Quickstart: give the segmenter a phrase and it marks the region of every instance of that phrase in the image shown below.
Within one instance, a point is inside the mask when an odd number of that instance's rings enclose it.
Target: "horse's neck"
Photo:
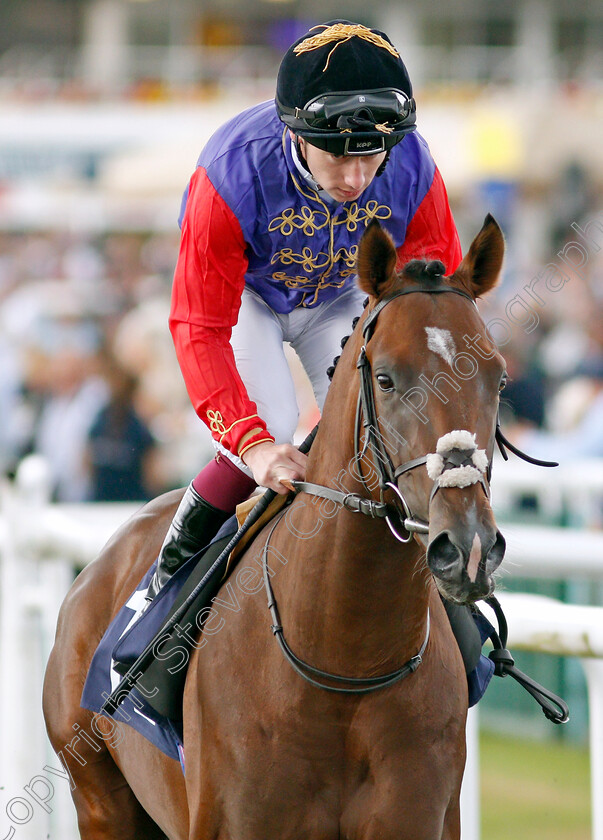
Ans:
[[[278,543],[286,543],[287,570],[281,585],[276,582],[283,621],[291,632],[291,641],[300,651],[311,652],[325,665],[350,673],[375,666],[382,671],[415,654],[423,639],[431,582],[425,566],[423,549],[413,540],[405,546],[395,540],[384,521],[349,512],[329,502],[305,494],[296,500],[285,519],[289,533],[282,534]],[[324,434],[314,444],[308,480],[328,487],[343,486],[368,498],[368,493],[348,470],[355,453],[341,442],[346,438]]]

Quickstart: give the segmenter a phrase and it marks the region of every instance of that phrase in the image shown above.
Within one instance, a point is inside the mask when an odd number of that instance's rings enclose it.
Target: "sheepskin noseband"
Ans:
[[[487,455],[484,449],[477,449],[476,435],[465,430],[456,430],[446,434],[438,440],[435,453],[428,454],[426,460],[426,467],[429,477],[440,487],[454,487],[463,488],[483,480],[483,476],[486,472],[488,465]]]

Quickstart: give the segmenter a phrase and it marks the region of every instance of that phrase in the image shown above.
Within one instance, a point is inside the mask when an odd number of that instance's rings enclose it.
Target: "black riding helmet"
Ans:
[[[277,78],[276,105],[280,119],[298,136],[305,138],[310,144],[336,155],[369,155],[389,150],[416,127],[416,108],[409,75],[398,53],[385,33],[346,20],[336,20],[314,27],[290,47],[282,60]]]

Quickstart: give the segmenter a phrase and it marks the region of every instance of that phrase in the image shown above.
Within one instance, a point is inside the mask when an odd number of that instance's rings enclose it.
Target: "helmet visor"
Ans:
[[[388,150],[402,140],[404,136],[394,135],[377,137],[373,135],[366,135],[357,133],[340,135],[336,137],[330,136],[325,137],[314,134],[305,134],[301,131],[299,136],[303,136],[306,142],[335,156],[361,155],[374,155]]]
[[[346,129],[357,130],[380,130],[384,133],[389,133],[410,115],[414,101],[397,89],[345,93],[328,93],[317,97],[307,103],[304,110],[308,115],[306,121],[309,127],[320,130],[342,131]]]
[[[365,91],[324,93],[308,101],[303,108],[289,108],[277,100],[277,107],[281,118],[291,129],[312,144],[331,153],[341,155],[368,155],[386,151],[402,139],[404,135],[416,129],[416,108],[414,99],[397,89],[389,88]]]

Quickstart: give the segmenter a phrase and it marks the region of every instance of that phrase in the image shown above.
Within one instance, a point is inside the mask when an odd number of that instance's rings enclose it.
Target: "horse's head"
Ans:
[[[444,597],[461,603],[487,596],[493,589],[492,575],[503,559],[505,542],[497,528],[489,501],[489,481],[498,412],[499,392],[504,386],[506,365],[488,335],[474,301],[494,287],[500,272],[504,251],[503,235],[494,219],[489,215],[455,274],[445,277],[443,263],[412,261],[399,273],[395,271],[396,253],[391,237],[376,223],[370,224],[359,245],[358,270],[360,287],[369,294],[368,313],[359,326],[364,335],[366,365],[360,361],[362,414],[368,433],[373,468],[390,486],[387,491],[407,515],[429,522],[428,535],[419,537],[427,550],[427,562]]]

